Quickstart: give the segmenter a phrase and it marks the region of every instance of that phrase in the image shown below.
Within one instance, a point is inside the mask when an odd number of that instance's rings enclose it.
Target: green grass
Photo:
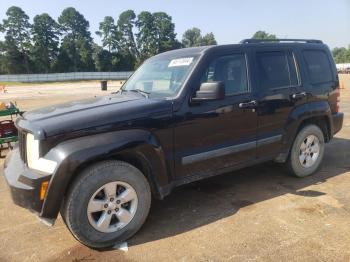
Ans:
[[[27,83],[15,82],[0,82],[0,86],[16,86],[27,85]]]

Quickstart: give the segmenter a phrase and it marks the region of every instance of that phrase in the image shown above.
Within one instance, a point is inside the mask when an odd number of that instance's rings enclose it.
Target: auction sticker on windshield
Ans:
[[[168,66],[169,67],[186,66],[190,65],[192,63],[193,59],[193,57],[186,57],[188,58],[183,58],[175,59],[171,60]]]

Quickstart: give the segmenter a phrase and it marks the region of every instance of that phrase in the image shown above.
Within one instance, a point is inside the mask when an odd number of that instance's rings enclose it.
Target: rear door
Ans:
[[[277,156],[281,149],[282,136],[289,115],[292,110],[297,104],[306,102],[306,96],[302,91],[301,84],[296,57],[292,49],[288,48],[264,48],[255,50],[255,65],[257,85],[259,90],[258,106],[257,110],[258,118],[257,153],[257,158],[269,158]]]

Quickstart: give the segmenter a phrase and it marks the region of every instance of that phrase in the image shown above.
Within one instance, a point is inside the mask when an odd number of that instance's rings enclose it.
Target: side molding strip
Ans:
[[[251,142],[240,144],[222,148],[209,151],[201,153],[191,155],[183,157],[182,160],[182,164],[185,165],[201,161],[207,160],[212,158],[219,157],[251,149],[280,141],[282,137],[282,135],[278,135],[276,136],[270,137],[258,140],[255,140]]]
[[[282,135],[278,135],[270,137],[257,140],[257,147],[263,146],[269,144],[277,142],[281,140],[282,139]]]

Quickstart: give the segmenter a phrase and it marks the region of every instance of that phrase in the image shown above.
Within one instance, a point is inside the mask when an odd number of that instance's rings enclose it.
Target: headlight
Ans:
[[[54,171],[56,167],[57,163],[54,161],[43,158],[40,158],[39,149],[39,140],[36,140],[33,135],[28,133],[26,137],[26,147],[27,159],[28,167],[34,169],[48,173],[52,174]]]

